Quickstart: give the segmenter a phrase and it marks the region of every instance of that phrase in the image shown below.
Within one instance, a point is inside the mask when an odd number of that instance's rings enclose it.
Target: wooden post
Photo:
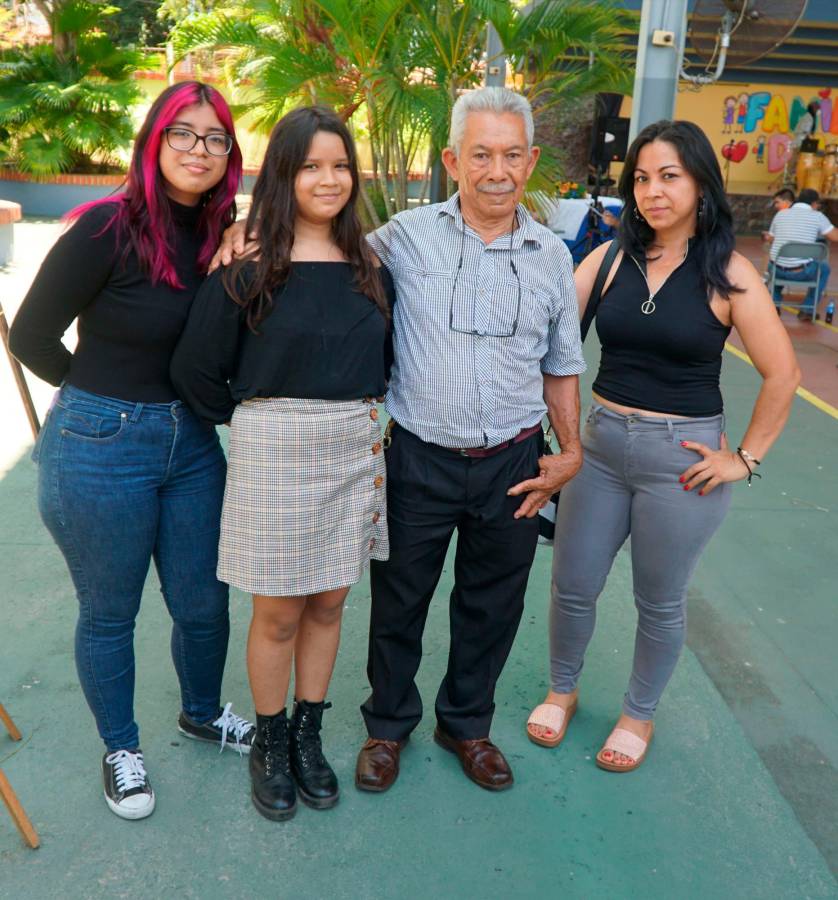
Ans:
[[[41,845],[36,831],[7,778],[0,769],[0,794],[14,822],[27,844],[33,849],[37,849]],[[4,724],[13,740],[17,741],[21,740],[21,735],[15,724],[1,703],[0,706],[0,719]]]
[[[36,849],[41,845],[37,833],[4,773],[0,769],[0,794],[7,807],[12,818],[24,839],[32,849]]]
[[[2,305],[0,303],[0,334],[15,380],[34,438],[37,438],[40,428],[40,423],[25,377],[22,367],[9,350],[8,340],[9,328]]]
[[[2,704],[0,704],[0,719],[4,724],[10,735],[13,740],[17,741],[21,740],[21,734],[8,714]]]

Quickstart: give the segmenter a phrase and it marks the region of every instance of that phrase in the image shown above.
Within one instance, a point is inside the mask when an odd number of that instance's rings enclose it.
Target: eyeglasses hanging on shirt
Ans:
[[[474,303],[472,303],[472,327],[468,329],[454,325],[455,301],[460,273],[463,267],[465,246],[465,232],[466,226],[464,220],[461,235],[461,243],[459,257],[455,273],[451,296],[449,314],[449,329],[454,332],[479,336],[502,338],[513,337],[517,332],[522,300],[522,289],[520,279],[514,262],[512,258],[512,244],[514,231],[518,224],[518,217],[516,208],[510,233],[509,246],[509,263],[517,285],[517,297],[514,318],[508,327],[504,328],[499,325],[494,328],[489,326],[482,330],[476,329],[474,321]],[[456,306],[462,309],[466,304],[464,299],[460,299]]]

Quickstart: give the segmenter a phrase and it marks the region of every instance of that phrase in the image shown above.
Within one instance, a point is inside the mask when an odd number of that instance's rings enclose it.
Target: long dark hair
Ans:
[[[117,196],[89,202],[70,211],[66,219],[73,220],[94,207],[107,204],[113,206],[113,214],[100,233],[114,227],[125,252],[133,248],[152,283],[162,282],[174,288],[182,288],[174,266],[172,219],[163,177],[158,160],[165,129],[185,107],[203,104],[212,106],[224,128],[234,139],[228,159],[226,171],[217,185],[204,194],[197,232],[203,237],[197,263],[199,271],[205,272],[220,240],[221,232],[236,220],[235,195],[242,175],[242,156],[235,134],[232,116],[226,101],[215,88],[197,81],[177,83],[165,89],[153,103],[136,138],[124,191]]]
[[[258,250],[238,260],[224,273],[223,283],[231,298],[246,310],[247,325],[255,334],[259,324],[272,310],[272,291],[287,281],[290,271],[297,208],[295,180],[307,157],[315,134],[319,131],[334,133],[340,137],[344,145],[352,178],[352,188],[348,202],[332,221],[332,234],[336,244],[353,268],[356,289],[371,299],[389,322],[389,310],[379,272],[361,226],[356,210],[356,202],[360,189],[360,176],[354,142],[345,124],[334,111],[323,107],[313,106],[295,109],[284,116],[273,129],[260,172],[253,190],[252,203],[246,224],[247,234],[255,234]],[[255,274],[245,278],[242,270],[250,262],[255,268]]]
[[[735,244],[732,214],[724,191],[722,175],[716,155],[707,137],[696,124],[686,121],[661,120],[644,128],[633,141],[627,153],[618,188],[624,204],[621,219],[620,232],[622,245],[630,255],[642,257],[654,240],[655,232],[640,215],[634,196],[634,178],[639,152],[647,144],[657,140],[667,142],[675,147],[684,168],[697,182],[701,198],[697,217],[695,241],[691,250],[696,256],[708,298],[715,292],[726,299],[742,290],[729,281],[727,269]]]

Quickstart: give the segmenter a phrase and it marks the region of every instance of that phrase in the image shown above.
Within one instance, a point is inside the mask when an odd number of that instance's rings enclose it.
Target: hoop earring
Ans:
[[[639,212],[638,206],[635,206],[633,210],[633,215],[636,220],[640,222],[645,222],[646,221],[643,217]]]

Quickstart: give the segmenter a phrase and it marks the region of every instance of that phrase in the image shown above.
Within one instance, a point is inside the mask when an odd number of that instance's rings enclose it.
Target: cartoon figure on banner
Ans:
[[[755,145],[752,149],[752,151],[756,156],[756,164],[764,164],[765,159],[766,139],[765,135],[759,135]]]
[[[735,117],[736,103],[736,98],[732,96],[727,96],[724,101],[723,128],[722,133],[731,133]]]
[[[738,98],[738,106],[736,122],[737,126],[736,130],[738,134],[743,132],[748,110],[748,105],[749,95],[746,93],[741,93]]]

